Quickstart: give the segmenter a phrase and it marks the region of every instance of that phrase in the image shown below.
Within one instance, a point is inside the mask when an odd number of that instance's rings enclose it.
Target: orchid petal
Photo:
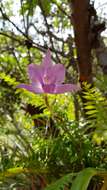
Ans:
[[[54,94],[59,94],[67,92],[75,92],[81,89],[80,88],[78,85],[72,84],[62,84],[60,85],[55,85]]]
[[[40,65],[31,64],[27,66],[29,67],[28,68],[29,78],[30,78],[32,82],[38,83],[42,83],[42,74],[43,76],[42,67]]]
[[[51,53],[49,49],[48,49],[44,58],[42,62],[42,65],[44,68],[46,70],[52,66],[51,55]]]
[[[65,74],[65,69],[63,65],[61,64],[55,64],[57,65],[53,65],[50,69],[48,69],[46,74],[47,78],[48,79],[50,84],[55,83],[53,84],[60,83],[64,82]]]
[[[39,94],[44,92],[43,91],[41,88],[33,86],[34,85],[21,84],[20,84],[16,87],[19,88],[23,88],[31,92]]]

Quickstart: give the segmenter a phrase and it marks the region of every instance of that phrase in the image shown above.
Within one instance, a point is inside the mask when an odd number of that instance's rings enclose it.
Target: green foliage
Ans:
[[[73,182],[71,189],[72,190],[87,190],[89,183],[91,179],[94,175],[97,175],[97,170],[93,168],[89,168],[85,169],[78,174],[76,178]]]
[[[15,87],[16,86],[20,83],[16,82],[16,79],[11,77],[12,76],[7,75],[3,72],[4,73],[0,73],[0,79],[2,79],[9,85],[11,85]]]
[[[104,179],[103,183],[101,185],[101,190],[106,190],[107,186],[106,179],[107,181],[107,173],[106,171],[100,170],[93,168],[86,168],[84,169],[78,173],[76,174],[72,173],[74,174],[68,174],[64,176],[58,180],[57,181],[46,188],[44,189],[49,190],[64,190],[65,188],[73,190],[88,190],[89,186],[92,183],[90,183],[94,176],[97,176],[96,178],[97,182],[98,185],[98,183],[100,184],[101,179]],[[96,188],[95,186],[91,188]]]
[[[32,16],[33,16],[34,12],[35,7],[36,8],[38,1],[39,0],[32,0],[32,2],[28,0],[25,0],[27,1],[23,1],[25,2],[23,3],[21,8],[20,13],[21,14],[25,13],[29,11],[29,15]]]
[[[107,115],[106,117],[107,109],[107,100],[103,93],[96,87],[91,87],[90,85],[86,84],[84,86],[84,98],[86,99],[86,103],[84,104],[85,106],[87,117],[87,118],[89,125],[89,126],[87,127],[92,128],[96,131],[95,132],[100,139],[105,139],[106,141],[107,137]],[[94,133],[94,137],[96,136]]]
[[[50,3],[52,3],[48,0],[44,0],[46,1],[41,0],[41,2],[38,0],[32,0],[32,2],[29,0],[26,0],[22,5],[20,14],[21,13],[22,14],[28,12],[30,16],[33,16],[34,12],[35,9],[37,5],[40,6],[38,5],[42,6],[43,9],[46,15],[48,15],[50,11],[51,8]]]
[[[102,171],[107,169],[107,145],[106,141],[107,137],[107,118],[106,120],[107,106],[106,94],[107,88],[107,82],[102,74],[99,74],[100,80],[97,76],[95,87],[85,84],[83,89],[85,102],[84,106],[74,104],[74,95],[69,94],[53,95],[40,95],[34,94],[25,90],[16,88],[17,84],[22,83],[28,83],[27,69],[27,65],[31,63],[40,64],[43,56],[43,53],[49,46],[52,52],[52,58],[55,63],[63,63],[67,68],[66,76],[66,81],[77,81],[77,70],[74,64],[76,58],[77,60],[77,52],[74,46],[74,37],[72,36],[71,11],[69,4],[67,0],[29,0],[17,1],[17,7],[14,7],[14,1],[8,0],[4,1],[0,2],[0,10],[2,10],[5,16],[4,17],[0,11],[1,26],[0,37],[0,189],[5,190],[32,189],[42,189],[59,190],[64,189],[85,190],[89,187],[91,189],[95,189],[92,183],[96,174],[104,183],[102,189],[106,190],[107,173]],[[81,117],[81,111],[85,108],[87,117],[85,118]],[[76,122],[75,115],[76,110],[80,117]],[[81,106],[82,110],[79,110],[79,106]],[[15,9],[13,8],[17,8],[17,14]]]
[[[96,168],[85,168],[83,171],[79,172],[72,184],[71,190],[87,190],[89,186],[89,183],[91,186],[91,181],[95,175],[96,177],[97,175],[97,185],[99,182],[100,186],[98,188],[100,189],[101,187],[101,190],[106,190],[107,186],[107,171],[95,169]],[[95,185],[94,188],[96,188]],[[102,181],[103,178],[103,183]]]
[[[64,190],[66,186],[67,188],[70,182],[71,183],[73,179],[74,175],[75,176],[74,172],[73,174],[68,174],[64,176],[49,186],[44,189],[47,190],[62,190],[60,189]]]

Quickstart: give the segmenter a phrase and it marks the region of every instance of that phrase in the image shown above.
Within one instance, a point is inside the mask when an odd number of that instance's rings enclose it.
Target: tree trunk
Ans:
[[[77,55],[79,70],[80,77],[79,77],[81,85],[83,81],[85,81],[89,83],[92,83],[92,72],[91,55],[91,49],[89,37],[90,33],[90,25],[89,4],[89,0],[69,0],[71,8],[71,11],[73,11],[73,13],[71,16],[71,22],[73,22],[75,38],[75,42],[77,50]]]

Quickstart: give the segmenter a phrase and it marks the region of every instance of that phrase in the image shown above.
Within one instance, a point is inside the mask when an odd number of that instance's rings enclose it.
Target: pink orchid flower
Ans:
[[[50,51],[48,48],[48,50],[45,57],[44,57],[43,61],[41,65],[31,64],[28,66],[28,70],[30,81],[31,79],[31,84],[20,84],[16,87],[21,88],[23,88],[34,93],[40,94],[44,93],[55,94],[59,94],[67,92],[72,92],[77,91],[81,88],[80,87],[74,84],[61,84],[64,82],[65,74],[65,69],[63,65],[61,64],[52,64]]]

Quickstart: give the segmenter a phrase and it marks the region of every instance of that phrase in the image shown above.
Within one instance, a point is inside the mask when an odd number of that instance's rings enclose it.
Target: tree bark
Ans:
[[[92,71],[91,54],[91,48],[89,36],[90,34],[90,23],[89,6],[89,0],[69,0],[71,8],[71,12],[72,10],[73,12],[71,16],[71,22],[73,22],[75,38],[75,42],[77,50],[77,55],[79,71],[80,76],[79,77],[81,85],[83,81],[85,81],[89,83],[92,83]]]

